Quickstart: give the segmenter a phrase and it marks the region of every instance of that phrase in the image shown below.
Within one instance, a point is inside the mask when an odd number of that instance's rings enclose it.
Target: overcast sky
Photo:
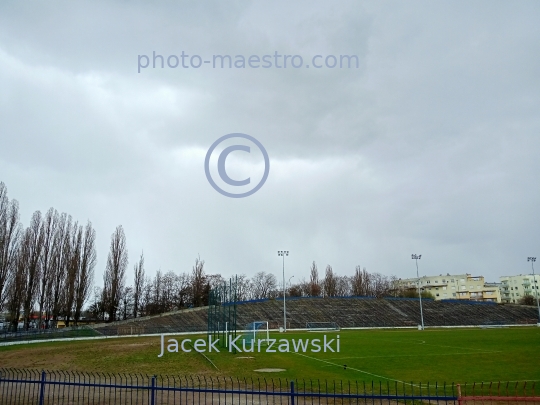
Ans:
[[[208,273],[252,275],[259,270],[281,274],[281,261],[276,250],[290,250],[285,273],[298,281],[307,276],[313,259],[322,271],[330,263],[338,274],[352,275],[356,264],[379,273],[407,278],[417,273],[411,253],[421,254],[420,274],[471,273],[496,282],[499,276],[531,272],[526,256],[540,256],[540,3],[536,1],[369,2],[351,1],[185,1],[106,1],[23,2],[3,1],[0,5],[0,179],[20,204],[22,221],[26,227],[33,212],[53,207],[84,223],[89,219],[96,229],[98,260],[95,283],[101,285],[112,232],[120,223],[125,229],[130,258],[129,282],[135,262],[144,249],[147,275],[159,270],[190,271],[197,255],[204,259]],[[227,198],[212,188],[204,173],[204,158],[212,143],[228,133],[248,133],[263,144],[270,158],[269,178],[260,190],[246,198]],[[306,66],[314,55],[358,55],[358,68],[214,68],[206,63],[198,68],[151,67],[138,71],[139,56],[155,53],[165,56],[185,54],[211,60],[213,55],[301,55]],[[262,154],[233,151],[225,165],[233,179],[261,176]]]

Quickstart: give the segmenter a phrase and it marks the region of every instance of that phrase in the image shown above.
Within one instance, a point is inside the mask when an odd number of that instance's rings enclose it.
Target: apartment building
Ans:
[[[426,276],[420,277],[420,286],[422,290],[430,292],[435,298],[435,300],[450,299],[484,301],[501,302],[501,295],[498,283],[486,283],[483,276],[474,276],[467,273],[465,274],[452,275]],[[411,278],[409,279],[400,279],[398,282],[399,287],[403,289],[418,289],[418,278]]]
[[[501,298],[503,303],[518,303],[521,298],[526,295],[530,295],[536,298],[536,294],[540,294],[540,276],[531,274],[525,275],[508,276],[500,276],[500,282]]]

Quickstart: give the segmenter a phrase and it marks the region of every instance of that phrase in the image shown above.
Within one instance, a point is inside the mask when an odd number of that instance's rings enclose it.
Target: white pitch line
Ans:
[[[412,386],[417,386],[419,385],[408,383],[403,381],[390,378],[375,374],[362,370],[347,366],[347,370],[348,369],[360,372],[365,374],[370,375],[375,377],[397,382]],[[302,354],[301,353],[293,352],[294,354],[302,356],[311,359],[325,363],[329,365],[336,366],[341,368],[343,365],[332,363],[331,362]]]
[[[440,347],[445,348],[454,348],[459,349],[472,350],[481,353],[485,352],[486,353],[503,352],[501,351],[487,351],[483,349],[470,348],[453,346],[442,345],[438,345],[427,343],[424,341],[420,341],[423,343],[419,343],[417,344],[422,344],[428,346]],[[471,354],[473,353],[475,352],[471,352]]]
[[[361,359],[378,358],[382,358],[405,357],[413,357],[436,356],[446,356],[461,355],[482,354],[487,353],[485,354],[492,353],[498,353],[501,351],[491,351],[493,352],[488,352],[474,353],[470,352],[460,353],[443,353],[435,354],[437,353],[432,354],[412,355],[398,355],[376,356],[366,356],[350,357],[330,358],[327,360],[331,360],[354,359]]]

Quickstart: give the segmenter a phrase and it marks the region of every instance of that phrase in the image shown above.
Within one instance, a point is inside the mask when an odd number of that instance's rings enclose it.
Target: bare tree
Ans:
[[[47,287],[48,291],[47,296],[49,299],[48,314],[52,315],[52,322],[55,327],[63,310],[65,298],[65,288],[67,271],[71,247],[70,243],[71,227],[71,217],[63,212],[59,217],[57,226],[53,242],[53,251],[51,261],[51,265],[52,269],[50,282]]]
[[[379,273],[374,273],[370,275],[371,281],[371,294],[377,298],[381,298],[388,295],[391,287],[390,279],[386,276]]]
[[[75,295],[75,305],[74,320],[76,325],[77,325],[81,315],[82,308],[88,298],[93,281],[94,271],[96,260],[96,253],[95,244],[96,234],[89,220],[84,231],[84,236],[80,252],[80,256]]]
[[[253,298],[256,299],[269,298],[271,293],[276,290],[277,285],[277,281],[276,277],[272,274],[261,271],[261,272],[256,273],[252,279],[252,284]]]
[[[206,284],[206,276],[204,270],[204,261],[200,261],[200,257],[195,260],[195,264],[192,269],[192,275],[191,279],[192,289],[192,303],[194,307],[202,306],[204,301],[204,296]]]
[[[58,212],[51,207],[46,214],[43,223],[43,248],[41,258],[41,275],[40,279],[38,305],[39,309],[38,324],[38,328],[42,329],[43,321],[43,314],[45,309],[48,290],[48,285],[50,284],[52,268],[51,264],[52,262],[54,237],[58,221]]]
[[[92,304],[88,307],[88,312],[90,312],[94,319],[104,320],[105,309],[103,303],[102,296],[103,298],[102,288],[95,286],[93,290],[93,300]]]
[[[518,303],[521,305],[526,305],[531,306],[535,305],[535,299],[532,295],[528,294],[526,294],[518,300]]]
[[[308,295],[313,297],[316,296],[320,296],[321,292],[321,288],[318,277],[318,271],[317,266],[315,261],[314,260],[310,268],[310,275],[309,290]]]
[[[108,257],[106,269],[104,276],[104,286],[103,293],[105,306],[109,315],[109,321],[115,321],[119,305],[120,298],[125,281],[125,274],[128,263],[128,255],[123,227],[119,225],[111,237],[110,251]]]
[[[19,210],[18,203],[15,199],[10,202],[7,196],[7,190],[4,183],[0,182],[0,311],[2,311],[5,302],[7,298],[7,291],[6,287],[11,274],[15,272],[17,256],[21,234],[21,226],[19,220]]]
[[[8,285],[7,308],[9,312],[9,316],[13,331],[18,329],[18,323],[25,297],[27,284],[27,275],[29,264],[28,266],[30,255],[30,234],[25,231],[18,246],[16,258],[16,265],[14,271],[12,272],[8,281]]]
[[[251,285],[249,280],[245,274],[242,274],[236,277],[236,292],[237,300],[239,301],[243,301],[248,300],[251,296]]]
[[[151,314],[150,309],[152,302],[152,282],[150,278],[146,277],[143,283],[140,306],[141,310],[141,316],[146,316]]]
[[[144,287],[145,272],[144,269],[144,255],[142,252],[139,261],[134,267],[134,275],[133,302],[133,316],[134,318],[138,316],[140,309],[141,297]]]
[[[161,287],[162,288],[161,297],[161,311],[164,312],[170,311],[174,309],[174,299],[176,291],[177,276],[174,272],[170,271],[163,275]]]
[[[290,286],[288,290],[289,296],[294,297],[301,297],[303,294],[303,288],[302,283],[298,284],[294,284],[291,286]]]
[[[332,266],[328,265],[327,264],[324,282],[324,296],[327,297],[331,297],[336,296],[337,292],[337,281],[336,277],[333,272]]]
[[[71,229],[68,243],[70,247],[69,252],[70,252],[67,269],[67,277],[65,287],[65,303],[64,311],[66,327],[70,326],[70,323],[74,307],[79,271],[81,264],[81,256],[83,233],[82,227],[76,222]]]
[[[120,315],[123,320],[125,320],[129,318],[133,312],[133,287],[129,286],[130,287],[124,287],[121,295],[120,304]]]
[[[349,277],[345,276],[336,276],[336,296],[350,296],[351,294],[351,281]]]
[[[363,271],[360,266],[356,266],[355,272],[351,280],[352,288],[352,295],[359,296],[365,296],[369,295],[369,291],[370,279],[369,274],[364,267]]]
[[[181,273],[181,274],[177,276],[176,281],[175,293],[174,298],[174,308],[181,309],[187,307],[191,294],[191,283],[189,275],[185,273]]]
[[[25,296],[23,304],[24,320],[24,328],[28,329],[34,303],[37,297],[41,268],[40,264],[44,238],[42,216],[40,211],[36,211],[32,217],[30,225],[25,232],[25,238],[28,245],[28,254],[27,267],[25,273],[26,279],[25,284]]]

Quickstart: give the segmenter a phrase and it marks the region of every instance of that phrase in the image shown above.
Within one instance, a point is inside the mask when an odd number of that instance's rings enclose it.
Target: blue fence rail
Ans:
[[[0,404],[10,405],[15,404],[112,404],[116,405],[129,404],[155,405],[184,404],[291,404],[343,404],[386,405],[404,403],[456,404],[457,398],[454,384],[438,384],[432,385],[394,382],[376,383],[310,380],[264,379],[250,379],[206,377],[152,376],[147,375],[92,373],[6,369],[0,369]]]
[[[34,328],[27,330],[18,329],[14,331],[11,331],[7,328],[0,328],[0,343],[14,341],[29,340],[54,339],[61,338],[84,337],[98,336],[101,334],[89,326],[73,326],[75,327],[60,328],[40,329]]]

